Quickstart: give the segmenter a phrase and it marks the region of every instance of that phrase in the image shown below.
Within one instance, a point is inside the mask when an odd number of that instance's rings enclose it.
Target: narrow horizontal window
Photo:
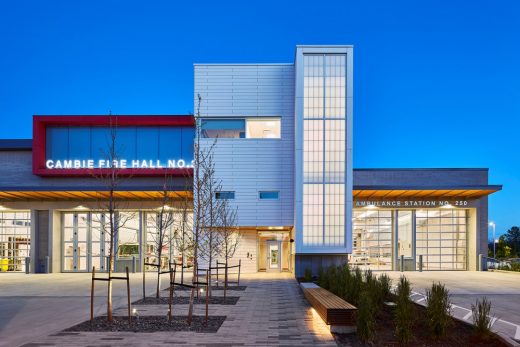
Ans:
[[[233,191],[221,191],[215,193],[215,198],[218,199],[235,199],[235,192]]]
[[[281,138],[281,122],[280,118],[270,118],[266,119],[247,119],[247,133],[246,138],[273,138],[277,139]]]
[[[201,136],[204,138],[245,138],[245,119],[201,119]]]
[[[262,199],[279,199],[279,191],[260,191],[259,194],[259,198]]]

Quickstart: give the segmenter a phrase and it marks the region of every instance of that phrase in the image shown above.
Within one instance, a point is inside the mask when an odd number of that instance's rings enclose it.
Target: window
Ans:
[[[270,119],[247,119],[247,129],[246,138],[275,138],[279,139],[281,136],[281,122],[279,118],[274,118]]]
[[[215,193],[215,198],[218,199],[235,199],[235,192],[233,191],[221,191]]]
[[[245,119],[202,119],[201,124],[201,136],[204,138],[245,138]]]
[[[234,138],[277,139],[281,138],[281,119],[272,117],[261,119],[253,118],[231,119],[202,119],[201,126],[201,136],[204,138]]]
[[[13,271],[25,271],[25,259],[30,256],[31,218],[30,212],[2,212],[0,215],[0,272]]]
[[[260,191],[259,193],[259,197],[260,199],[271,200],[275,200],[279,198],[279,191]]]
[[[164,126],[121,126],[116,129],[116,151],[120,160],[127,160],[127,165],[132,166],[131,160],[159,160],[165,165],[171,160],[183,159],[187,164],[193,160],[193,149],[194,129],[190,127]],[[100,159],[107,159],[107,152],[110,146],[110,127],[77,127],[70,127],[47,127],[46,132],[46,158],[54,160],[85,160],[92,159],[96,168]]]
[[[345,118],[345,86],[346,56],[339,54],[312,54],[304,56],[303,161],[303,245],[308,246],[344,246],[345,240],[345,157],[345,131],[346,127]]]

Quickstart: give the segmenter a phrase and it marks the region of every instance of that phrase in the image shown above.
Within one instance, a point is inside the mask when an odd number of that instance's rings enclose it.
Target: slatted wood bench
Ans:
[[[305,297],[327,325],[332,327],[343,326],[355,327],[356,323],[356,318],[357,308],[334,294],[323,288],[316,286],[302,286]]]

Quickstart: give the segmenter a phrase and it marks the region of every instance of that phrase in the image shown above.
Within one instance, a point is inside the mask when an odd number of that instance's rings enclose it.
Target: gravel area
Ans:
[[[118,332],[122,331],[135,332],[181,331],[190,331],[204,333],[216,333],[219,329],[227,316],[210,316],[206,325],[205,316],[193,316],[193,320],[191,325],[187,325],[187,316],[176,316],[172,317],[172,322],[168,322],[167,316],[142,316],[137,319],[135,316],[129,325],[127,317],[119,316],[114,316],[112,322],[108,322],[105,316],[95,318],[93,323],[86,321],[65,330],[63,332]]]
[[[209,298],[209,304],[228,305],[236,305],[240,297],[232,296],[227,296],[225,300],[223,296],[213,296]],[[169,297],[154,298],[156,297],[147,297],[145,300],[141,299],[137,301],[133,302],[133,305],[146,305],[169,304]],[[173,299],[173,305],[184,304],[189,304],[189,297],[181,296],[175,296]],[[194,304],[206,304],[206,298],[201,296],[200,298],[194,297]]]

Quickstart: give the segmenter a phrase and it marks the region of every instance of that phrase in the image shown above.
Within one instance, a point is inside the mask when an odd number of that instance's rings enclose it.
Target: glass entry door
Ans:
[[[105,216],[100,213],[79,213],[65,212],[62,214],[63,238],[63,271],[70,272],[84,272],[91,271],[94,265],[97,271],[106,271],[106,257],[109,251],[109,238],[106,229],[106,225]]]
[[[273,271],[279,272],[280,270],[280,242],[278,241],[266,241],[267,257],[267,271]]]
[[[89,265],[87,256],[88,252],[87,248],[88,246],[88,213],[79,213],[77,214],[64,214],[64,231],[63,238],[64,244],[63,255],[63,271],[87,271]]]
[[[413,211],[397,211],[397,269],[401,270],[401,256],[404,256],[404,270],[410,271],[415,270],[415,242],[413,220],[414,222],[414,216]]]

